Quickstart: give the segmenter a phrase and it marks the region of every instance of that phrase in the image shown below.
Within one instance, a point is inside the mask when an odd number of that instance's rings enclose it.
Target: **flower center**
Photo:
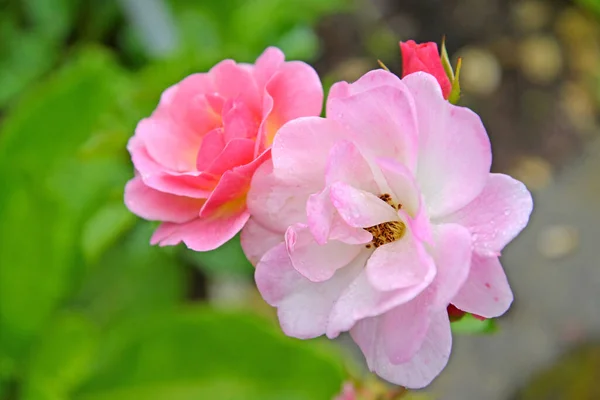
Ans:
[[[373,241],[365,246],[370,249],[373,245],[376,248],[385,244],[393,242],[400,239],[404,236],[406,229],[405,224],[401,221],[391,221],[383,223],[371,227],[363,228],[373,235]],[[378,197],[387,203],[396,210],[399,210],[403,207],[399,204],[395,205],[390,195],[385,193]]]

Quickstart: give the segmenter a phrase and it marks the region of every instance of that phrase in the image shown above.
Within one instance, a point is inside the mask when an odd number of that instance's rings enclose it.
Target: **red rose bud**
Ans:
[[[452,84],[442,64],[438,48],[436,43],[430,42],[418,44],[412,40],[405,42],[400,42],[401,54],[402,52],[403,66],[402,77],[415,72],[421,71],[426,72],[434,76],[440,85],[444,96],[447,100],[452,90]]]

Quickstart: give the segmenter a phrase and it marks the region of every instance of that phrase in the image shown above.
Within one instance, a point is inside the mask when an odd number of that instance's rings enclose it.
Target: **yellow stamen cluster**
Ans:
[[[385,244],[401,239],[405,233],[406,227],[402,221],[390,221],[370,227],[364,229],[373,235],[373,241],[365,246],[368,248],[374,247],[376,248]],[[390,195],[388,194],[382,194],[379,198],[389,204],[393,208],[397,210],[401,209],[401,204],[395,205]]]

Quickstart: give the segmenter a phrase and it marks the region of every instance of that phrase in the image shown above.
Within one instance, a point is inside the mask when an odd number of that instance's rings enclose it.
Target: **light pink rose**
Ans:
[[[322,109],[323,93],[318,74],[308,65],[299,61],[285,62],[283,53],[275,48],[268,48],[257,60],[254,65],[238,64],[231,60],[222,61],[206,73],[193,74],[163,92],[158,106],[150,117],[140,121],[128,146],[137,174],[125,187],[125,203],[132,212],[146,219],[162,221],[151,240],[152,244],[173,245],[183,241],[189,248],[199,251],[214,249],[230,239],[243,227],[249,217],[246,205],[246,196],[252,175],[259,165],[270,157],[270,146],[277,131],[282,124],[298,117],[319,115]]]
[[[256,283],[265,301],[278,308],[279,321],[286,335],[307,339],[325,334],[331,339],[348,330],[366,357],[369,368],[388,381],[411,388],[425,387],[445,367],[450,354],[452,341],[447,309],[451,302],[460,309],[488,318],[505,313],[514,298],[498,258],[501,249],[526,226],[532,207],[532,198],[523,184],[503,174],[490,174],[491,152],[489,139],[479,117],[468,109],[452,105],[444,99],[435,77],[420,71],[401,79],[384,70],[371,71],[351,85],[343,81],[332,87],[327,105],[327,118],[308,117],[289,122],[281,128],[272,145],[272,160],[263,164],[255,173],[247,201],[252,217],[242,233],[242,245],[249,259],[256,264]]]

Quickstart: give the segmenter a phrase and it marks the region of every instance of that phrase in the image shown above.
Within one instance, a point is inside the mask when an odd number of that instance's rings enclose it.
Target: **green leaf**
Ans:
[[[459,321],[452,322],[451,326],[453,333],[458,334],[490,334],[495,332],[498,330],[497,325],[495,319],[489,319],[481,320],[477,318],[470,314],[465,314]]]
[[[120,70],[106,53],[98,49],[89,49],[74,57],[73,61],[50,79],[22,97],[20,102],[6,116],[0,135],[0,257],[0,358],[7,357],[16,362],[56,308],[69,292],[74,281],[74,272],[82,262],[79,245],[82,226],[87,216],[115,194],[115,186],[119,197],[130,168],[120,153],[111,157],[86,159],[80,156],[79,150],[102,122],[103,116],[112,113],[119,103],[119,99],[127,96],[127,82]]]
[[[135,216],[127,209],[122,201],[110,203],[104,206],[87,221],[83,229],[82,238],[81,236],[83,254],[88,262],[94,262],[121,236],[133,226],[136,220]]]
[[[462,58],[458,58],[455,76],[451,82],[452,86],[451,87],[451,91],[449,95],[448,100],[451,104],[458,104],[460,97],[461,93],[460,84],[460,73],[462,65]]]
[[[449,57],[445,44],[445,36],[443,36],[441,44],[440,57],[442,65],[447,76],[451,83],[454,79],[454,73]]]
[[[72,26],[76,11],[80,1],[78,0],[22,0],[22,3],[28,17],[30,23],[35,31],[39,32],[47,40],[59,41],[65,38]]]
[[[93,320],[103,325],[110,325],[122,320],[171,308],[183,299],[185,292],[185,271],[176,263],[173,248],[164,249],[148,244],[153,230],[153,224],[141,221],[133,230],[120,237],[118,245],[110,248],[103,255],[98,262],[90,266],[88,273],[84,276],[78,292],[71,301],[69,305],[84,312]]]
[[[335,357],[310,343],[284,337],[268,323],[253,316],[241,313],[223,313],[200,308],[192,308],[181,312],[154,316],[139,320],[131,320],[125,325],[113,331],[110,340],[101,348],[97,371],[91,379],[71,396],[72,400],[126,400],[133,399],[156,400],[221,399],[267,400],[271,399],[308,400],[331,399],[339,389],[343,378],[342,368]]]
[[[61,314],[45,331],[39,342],[34,345],[31,358],[24,381],[21,398],[25,400],[41,400],[68,399],[69,392],[87,378],[92,370],[100,338],[98,328],[80,314]]]

